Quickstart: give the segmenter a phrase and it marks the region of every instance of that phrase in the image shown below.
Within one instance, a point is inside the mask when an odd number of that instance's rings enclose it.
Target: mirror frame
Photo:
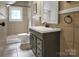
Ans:
[[[52,20],[50,21],[51,20],[47,21],[49,20],[45,21],[44,18],[44,14],[43,15],[43,20],[40,22],[43,22],[41,23],[46,22],[50,24],[59,24],[59,2],[57,1],[56,0],[57,4],[57,16],[56,14],[57,18],[56,22],[52,22]],[[43,5],[42,12],[44,13],[44,1],[43,0],[43,4],[42,7]],[[53,2],[52,0],[51,2]]]

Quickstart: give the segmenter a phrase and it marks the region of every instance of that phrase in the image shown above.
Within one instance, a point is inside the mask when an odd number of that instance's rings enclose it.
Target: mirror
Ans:
[[[58,24],[58,1],[43,1],[43,18],[42,23],[45,22],[54,24]]]

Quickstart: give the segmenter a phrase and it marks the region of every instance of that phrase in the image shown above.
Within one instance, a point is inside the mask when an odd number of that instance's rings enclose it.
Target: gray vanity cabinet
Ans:
[[[31,33],[30,38],[30,42],[32,50],[35,55],[35,56],[40,57],[55,57],[59,56],[60,50],[60,32],[58,31],[54,32],[42,33],[39,32],[34,30],[30,29],[30,35]]]

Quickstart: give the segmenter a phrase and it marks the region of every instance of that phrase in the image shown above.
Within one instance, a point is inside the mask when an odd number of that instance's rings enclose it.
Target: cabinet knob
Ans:
[[[40,42],[37,44],[40,45]]]
[[[40,53],[37,54],[40,55]]]

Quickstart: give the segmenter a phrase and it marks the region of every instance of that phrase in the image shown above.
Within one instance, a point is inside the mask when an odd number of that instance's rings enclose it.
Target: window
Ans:
[[[9,7],[9,21],[22,21],[22,7],[17,7],[11,6],[13,7]]]

